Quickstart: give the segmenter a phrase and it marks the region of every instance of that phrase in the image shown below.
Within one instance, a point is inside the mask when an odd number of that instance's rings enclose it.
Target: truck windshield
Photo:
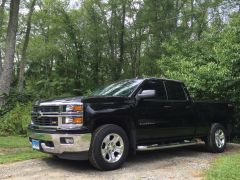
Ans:
[[[104,87],[99,90],[97,90],[91,95],[96,96],[122,96],[126,97],[130,95],[138,86],[139,84],[143,82],[143,80],[141,79],[135,79],[133,80],[126,80],[114,83],[110,85]]]

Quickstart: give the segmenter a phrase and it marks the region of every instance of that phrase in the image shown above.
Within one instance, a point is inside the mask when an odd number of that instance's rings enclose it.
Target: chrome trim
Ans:
[[[55,130],[59,127],[57,126],[46,126],[40,125],[32,124],[33,126],[41,129],[51,129]]]
[[[37,127],[38,128],[41,130],[57,130],[55,129],[62,130],[80,130],[80,129],[82,126],[82,124],[64,124],[60,123],[62,124],[58,126],[47,126],[32,124],[33,127]]]
[[[49,114],[56,114],[57,115],[61,113],[58,112],[42,112],[40,113]],[[33,111],[32,110],[31,115],[36,115],[40,112],[35,112]]]
[[[79,130],[82,126],[82,124],[64,124],[60,123],[62,124],[58,126],[58,129],[65,130]]]
[[[59,129],[59,128],[62,124],[62,117],[58,116],[58,124],[57,128]]]
[[[55,102],[42,102],[38,105],[41,106],[56,106],[71,105],[82,105],[82,103],[78,102],[73,102],[75,101],[69,102],[59,102],[53,101]]]
[[[56,154],[61,154],[67,152],[84,152],[89,150],[91,141],[91,133],[81,134],[58,134],[38,133],[31,130],[28,130],[28,136],[33,139],[40,140],[40,143],[42,150],[43,151],[47,153]],[[60,143],[60,137],[70,137],[74,139],[74,144],[64,144]],[[43,141],[48,141],[53,142],[54,146],[54,147],[47,146],[47,144]]]
[[[83,112],[61,112],[63,111],[57,112],[43,112],[39,111],[41,112],[37,112],[32,111],[31,114],[32,115],[36,115],[36,116],[40,113],[41,113],[41,116],[46,115],[52,115],[57,116],[55,115],[60,116],[69,116],[67,115],[71,116],[75,116],[78,115],[78,116],[83,114]]]
[[[49,115],[51,114],[47,115],[44,115],[44,112],[42,116],[41,114],[41,117],[75,117],[82,116],[82,114],[75,115],[77,114],[71,115],[72,114],[65,115],[61,114],[57,115]],[[36,115],[36,117],[37,117],[37,116]]]
[[[160,145],[156,144],[144,146],[137,146],[137,151],[143,151],[156,150],[163,149],[172,148],[181,147],[195,145],[200,144],[200,142],[196,140],[192,141],[191,141],[180,143],[172,143],[164,145]]]
[[[82,117],[83,119],[83,112],[63,112],[63,106],[68,105],[83,105],[83,103],[81,102],[73,102],[75,101],[69,102],[59,102],[53,101],[55,102],[43,102],[35,106],[58,106],[59,108],[59,112],[40,112],[42,111],[36,112],[32,111],[31,114],[32,117],[39,117],[39,113],[40,115],[40,117],[57,117],[58,119],[58,125],[56,126],[43,126],[35,124],[32,124],[35,126],[45,128],[43,127],[49,128],[62,129],[64,124],[62,124],[62,118],[65,117]],[[83,125],[82,124],[78,124],[76,127],[76,128],[80,128],[78,127]]]

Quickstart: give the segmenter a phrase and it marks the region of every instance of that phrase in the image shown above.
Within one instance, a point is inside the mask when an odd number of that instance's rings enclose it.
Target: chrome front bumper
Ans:
[[[40,142],[40,150],[45,152],[48,153],[59,155],[65,153],[76,153],[85,152],[89,150],[91,141],[91,133],[81,134],[58,134],[42,133],[34,132],[34,130],[28,130],[28,135],[30,140],[32,139],[39,140]],[[69,137],[73,138],[74,142],[73,144],[65,144],[60,142],[60,138],[66,138],[64,137]],[[50,147],[49,145],[49,141],[52,145]]]

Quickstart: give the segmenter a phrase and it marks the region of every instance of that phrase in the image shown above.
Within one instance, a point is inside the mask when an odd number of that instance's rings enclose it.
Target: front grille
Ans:
[[[33,107],[32,118],[32,122],[34,125],[45,126],[54,126],[54,127],[58,126],[58,116],[60,112],[60,106],[35,106]],[[57,116],[54,116],[55,115]]]
[[[59,110],[59,106],[35,106],[33,109],[34,112],[40,112],[38,111],[45,112],[59,112],[60,108]]]
[[[67,116],[71,117],[76,116],[76,117],[81,116],[82,118],[82,112],[66,112],[66,104],[60,104],[56,105],[51,103],[44,103],[38,105],[40,106],[35,105],[33,108],[32,113],[31,111],[32,124],[38,126],[49,126],[49,128],[54,128],[54,129],[59,127],[60,128],[62,124],[62,119],[66,117]]]
[[[32,117],[32,121],[35,125],[46,126],[58,126],[58,117],[39,117],[41,118],[36,117]]]

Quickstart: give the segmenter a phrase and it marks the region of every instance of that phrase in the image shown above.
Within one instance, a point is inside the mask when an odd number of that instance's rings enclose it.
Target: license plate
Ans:
[[[39,141],[37,140],[32,139],[32,148],[38,150],[40,150]]]

